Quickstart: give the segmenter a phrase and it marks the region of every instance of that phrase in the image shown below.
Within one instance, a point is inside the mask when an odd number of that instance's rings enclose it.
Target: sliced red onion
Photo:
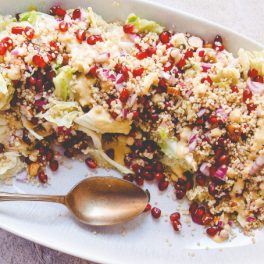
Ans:
[[[214,177],[218,178],[224,181],[226,177],[226,174],[228,170],[227,166],[223,165],[219,167],[216,171],[214,175]]]
[[[206,110],[206,109],[203,108],[199,110],[197,114],[197,115],[199,118],[203,116],[205,114]]]
[[[34,97],[35,100],[38,100],[42,98],[42,94],[36,94]]]
[[[187,92],[186,90],[186,97],[189,98],[192,94],[193,93],[192,90],[188,90]]]
[[[226,122],[228,119],[228,115],[223,108],[219,108],[216,110],[216,114],[220,117],[223,122]]]
[[[119,84],[123,83],[125,80],[125,76],[122,74],[118,74],[116,77],[116,83]]]
[[[263,168],[264,168],[264,156],[259,156],[252,165],[249,171],[249,175],[251,175],[251,176],[257,173]]]
[[[128,99],[126,104],[127,104],[128,107],[131,107],[135,105],[137,98],[138,97],[137,94],[132,94]]]
[[[203,162],[200,167],[199,169],[202,174],[208,177],[210,176],[210,164],[206,162]]]
[[[211,133],[210,132],[206,132],[204,135],[204,138],[210,145],[211,141]]]
[[[47,104],[47,101],[44,99],[37,99],[39,100],[35,100],[34,104],[37,106],[40,106],[41,107]]]
[[[191,151],[195,150],[196,146],[197,146],[197,142],[198,136],[197,134],[193,133],[190,138],[188,143],[189,145],[189,151]]]
[[[249,89],[250,89],[253,94],[263,95],[264,93],[264,83],[254,82],[249,79],[247,81],[247,85]]]
[[[254,217],[248,216],[246,219],[247,222],[253,222],[257,220],[254,218]]]
[[[17,181],[22,182],[26,182],[27,180],[27,171],[25,170],[17,174],[15,178],[16,180]]]
[[[100,54],[95,58],[95,62],[100,63],[102,63],[108,61],[110,57],[110,53],[108,52],[104,52]]]
[[[174,86],[177,82],[177,78],[174,76],[170,76],[169,80],[168,81],[169,85]]]

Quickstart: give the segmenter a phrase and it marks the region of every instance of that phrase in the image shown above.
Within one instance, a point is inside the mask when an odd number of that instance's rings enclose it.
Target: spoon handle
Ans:
[[[9,193],[1,192],[0,195],[0,201],[36,201],[53,202],[58,203],[65,204],[65,196],[53,195],[37,195],[21,194]]]

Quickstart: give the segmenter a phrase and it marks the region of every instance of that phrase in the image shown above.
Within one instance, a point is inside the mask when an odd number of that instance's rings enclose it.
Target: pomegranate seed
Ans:
[[[3,43],[5,47],[9,50],[13,49],[13,41],[10,37],[6,37],[2,39],[1,42],[2,43]]]
[[[134,25],[132,24],[127,24],[123,25],[123,31],[127,34],[133,34],[134,30]]]
[[[76,39],[81,43],[86,39],[86,32],[83,30],[77,30],[75,34],[76,35]]]
[[[185,58],[181,58],[177,65],[177,67],[181,69],[186,65],[186,61]]]
[[[7,50],[6,46],[2,43],[0,43],[0,55],[3,56],[5,55]]]
[[[50,41],[49,44],[52,50],[57,51],[59,50],[59,48],[56,42],[57,41]]]
[[[123,179],[128,181],[133,182],[134,180],[134,175],[132,174],[127,174],[123,176]]]
[[[214,237],[217,233],[219,231],[218,227],[211,227],[207,228],[206,232],[210,237]]]
[[[48,180],[48,178],[44,171],[40,171],[38,174],[38,178],[41,183],[46,183]]]
[[[133,73],[133,77],[141,76],[143,74],[144,70],[144,68],[142,67],[137,67],[139,68],[135,68],[132,73]]]
[[[74,19],[75,20],[80,18],[81,16],[81,10],[79,9],[75,9],[72,14],[72,19]]]
[[[142,60],[148,57],[148,56],[147,52],[143,51],[139,51],[136,55],[136,57],[138,60]]]
[[[255,110],[256,110],[257,106],[253,103],[249,103],[248,105],[247,103],[247,108],[249,112],[251,112]]]
[[[213,115],[211,116],[210,116],[208,120],[210,124],[215,125],[219,124],[218,123],[218,119],[217,116]]]
[[[48,80],[52,80],[56,75],[55,71],[51,70],[47,72],[45,76]]]
[[[126,103],[129,97],[129,92],[125,87],[121,92],[119,98],[119,99],[122,103]]]
[[[204,50],[200,50],[198,53],[199,57],[203,57],[205,55],[205,51]]]
[[[85,161],[86,165],[91,169],[95,169],[97,167],[97,163],[92,159],[91,158],[87,158]]]
[[[93,77],[95,77],[97,73],[97,66],[96,65],[92,65],[89,70],[88,74]]]
[[[191,49],[187,49],[187,51],[186,51],[184,56],[186,60],[187,59],[193,57],[193,51]]]
[[[202,206],[200,206],[195,212],[193,216],[197,223],[201,224],[202,217],[204,216],[205,212],[205,208]]]
[[[218,35],[217,35],[214,40],[213,48],[218,51],[220,51],[224,50],[224,46],[223,44],[222,37]]]
[[[59,30],[62,32],[66,32],[68,29],[68,23],[64,21],[63,21],[59,23]]]
[[[253,79],[258,75],[258,71],[257,70],[253,68],[254,69],[250,69],[248,72],[248,77],[251,77],[249,78]]]
[[[159,172],[158,171],[155,175],[155,179],[159,182],[163,180],[164,180],[165,176],[163,173]]]
[[[213,166],[211,166],[210,169],[210,176],[213,177],[214,177],[214,176],[216,172],[216,168]]]
[[[27,39],[32,40],[35,34],[35,30],[32,28],[27,26],[24,31],[25,35],[26,35]]]
[[[151,205],[149,203],[146,205],[146,209],[145,207],[144,212],[147,212],[151,210]]]
[[[228,155],[223,154],[223,155],[220,156],[218,160],[218,164],[221,165],[227,165],[229,161],[229,159]]]
[[[206,176],[202,175],[203,174],[198,174],[196,177],[196,183],[200,186],[205,186],[206,182]]]
[[[254,79],[255,82],[263,83],[264,81],[263,76],[257,75]]]
[[[155,47],[150,47],[148,48],[147,48],[146,52],[149,57],[152,57],[152,55],[156,54],[157,48]]]
[[[133,111],[133,120],[134,120],[138,119],[139,115],[139,112],[137,111]]]
[[[243,93],[243,102],[247,102],[246,101],[251,99],[252,97],[252,93],[249,88],[246,88]]]
[[[162,180],[161,180],[158,185],[159,190],[162,191],[163,191],[168,188],[169,182],[170,181]]]
[[[57,171],[59,166],[59,164],[57,160],[53,160],[51,161],[50,161],[49,165],[51,170],[53,171]]]
[[[239,91],[237,86],[233,86],[231,87],[232,93],[238,93]]]
[[[22,27],[17,26],[19,27],[12,27],[11,29],[11,33],[14,34],[19,35],[23,34],[24,30],[24,28]]]
[[[46,67],[46,63],[43,58],[42,56],[37,54],[38,55],[34,55],[32,59],[33,64],[34,64],[40,68],[44,68]]]
[[[36,83],[36,78],[32,76],[29,78],[29,83],[34,86]]]
[[[88,37],[87,40],[87,44],[92,45],[94,45],[98,42],[102,42],[103,40],[101,36],[99,35],[92,35]]]
[[[170,217],[170,221],[172,221],[179,220],[181,216],[179,212],[175,212],[171,214]]]
[[[159,208],[155,207],[154,206],[151,210],[151,213],[154,218],[158,219],[161,215],[161,210]]]
[[[169,42],[171,37],[171,33],[167,31],[163,31],[159,36],[160,41],[164,44],[168,43]]]
[[[201,83],[205,83],[206,82],[210,84],[211,86],[213,82],[211,78],[209,77],[211,76],[206,76],[208,77],[205,77],[201,79]]]
[[[186,191],[185,190],[177,189],[176,192],[176,198],[179,199],[183,199],[186,193]]]
[[[179,220],[177,219],[171,222],[174,230],[176,231],[180,231],[182,227],[182,226]]]
[[[136,183],[140,186],[142,186],[144,184],[144,180],[143,177],[142,177],[139,175],[137,175],[135,179]]]
[[[53,6],[55,7],[50,8],[50,14],[55,16],[55,15],[60,17],[64,17],[66,15],[66,11],[62,8],[58,6]]]
[[[129,78],[129,70],[125,65],[121,64],[116,64],[115,67],[115,71],[118,73],[123,74],[125,80],[126,82]]]
[[[204,226],[205,224],[205,226],[210,224],[213,220],[213,218],[211,214],[209,213],[205,213],[202,217],[201,222]]]
[[[163,170],[163,166],[161,162],[157,162],[155,166],[156,171],[159,172],[163,172],[164,168]]]
[[[143,174],[144,179],[148,181],[150,181],[154,179],[155,175],[152,173],[147,171],[146,170]]]
[[[49,150],[47,154],[46,153],[46,158],[49,162],[50,161],[53,159],[54,155],[53,151]]]
[[[199,125],[203,125],[204,123],[204,122],[203,118],[199,118],[196,120],[196,124]]]
[[[189,208],[189,212],[192,214],[194,214],[198,207],[198,203],[196,202],[192,202]]]

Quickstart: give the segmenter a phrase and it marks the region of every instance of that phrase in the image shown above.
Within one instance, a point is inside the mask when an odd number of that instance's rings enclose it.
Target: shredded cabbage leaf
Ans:
[[[242,68],[243,72],[243,77],[246,78],[247,78],[247,74],[249,70],[249,69],[253,68],[257,70],[260,75],[264,75],[264,51],[246,51],[243,49],[239,49],[238,54],[238,60]]]
[[[85,114],[80,116],[74,120],[75,122],[76,123],[82,126],[101,134],[108,133],[115,133],[128,134],[131,128],[131,121],[127,120],[120,121],[114,120],[108,112],[103,107],[98,105],[99,106],[94,106],[89,112]]]
[[[69,98],[70,94],[70,82],[72,81],[73,75],[73,69],[69,66],[64,66],[58,70],[58,74],[57,75],[53,80],[53,81],[55,87],[54,94],[56,97],[65,101]]]
[[[83,113],[78,103],[74,102],[66,102],[54,100],[51,100],[47,107],[48,110],[44,113],[39,114],[38,116],[47,120],[47,121],[52,123],[58,126],[63,126],[67,128],[69,128],[72,126],[73,122],[77,117]]]
[[[4,78],[3,77],[1,73],[0,76],[0,110],[5,110],[9,108],[9,104],[12,98],[14,90],[13,87],[7,85],[7,84]]]
[[[24,169],[24,164],[20,161],[19,156],[16,152],[6,152],[0,155],[0,180],[5,181],[10,181],[14,175],[15,176],[18,173]]]
[[[127,19],[126,23],[129,24],[133,24],[137,30],[138,32],[142,33],[153,32],[159,34],[163,31],[163,27],[161,26],[157,23],[151,20],[144,19],[140,18],[134,14],[130,14]]]

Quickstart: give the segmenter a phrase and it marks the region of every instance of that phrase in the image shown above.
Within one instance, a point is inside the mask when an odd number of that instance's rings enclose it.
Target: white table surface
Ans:
[[[264,21],[263,16],[264,4],[263,0],[214,0],[151,0],[154,2],[159,2],[170,6],[210,20],[226,26],[264,44]],[[74,257],[58,252],[36,244],[16,236],[0,229],[0,263],[3,264],[90,264],[90,262]]]

